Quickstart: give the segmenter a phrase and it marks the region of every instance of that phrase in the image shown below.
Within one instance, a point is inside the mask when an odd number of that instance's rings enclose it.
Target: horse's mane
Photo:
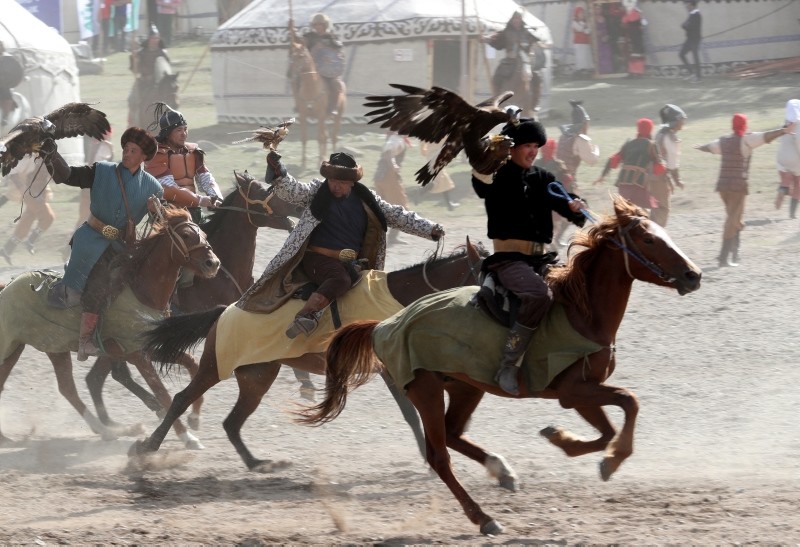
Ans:
[[[152,226],[152,232],[146,237],[136,241],[130,254],[124,254],[119,257],[120,263],[120,274],[123,280],[130,281],[133,277],[135,273],[145,266],[145,262],[149,261],[153,250],[160,238],[164,236],[169,225],[191,220],[190,212],[185,208],[167,207],[163,211],[164,222],[156,221]]]
[[[225,209],[215,209],[200,225],[200,227],[209,238],[216,232],[224,222],[227,214],[233,212],[233,211]],[[238,194],[238,189],[234,189],[226,195],[221,204],[223,207],[230,206]]]
[[[428,258],[419,263],[397,270],[392,271],[395,273],[406,272],[411,270],[418,269],[424,266],[433,266],[456,258],[460,258],[467,254],[467,248],[465,244],[456,247],[447,255],[439,255],[435,252],[431,253]],[[489,252],[485,248],[481,242],[477,242],[473,244],[481,258],[485,258],[489,256]]]
[[[576,232],[568,248],[568,254],[569,258],[567,264],[553,267],[548,272],[546,278],[557,300],[571,302],[587,318],[591,316],[591,310],[586,287],[586,273],[607,241],[617,233],[620,227],[624,226],[634,217],[647,217],[647,212],[618,195],[613,195],[612,199],[616,214],[612,216],[603,216],[589,230]],[[573,247],[583,247],[573,254]]]

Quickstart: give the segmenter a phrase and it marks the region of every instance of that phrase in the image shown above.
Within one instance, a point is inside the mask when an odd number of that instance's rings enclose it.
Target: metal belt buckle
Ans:
[[[114,240],[119,239],[120,235],[120,230],[114,226],[108,225],[104,225],[101,231],[101,235],[105,238],[110,240]]]
[[[342,249],[339,253],[338,257],[340,261],[346,262],[355,260],[358,255],[356,251],[352,249]]]

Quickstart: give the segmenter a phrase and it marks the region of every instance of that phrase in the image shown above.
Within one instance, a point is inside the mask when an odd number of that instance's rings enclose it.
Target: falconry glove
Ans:
[[[42,159],[48,171],[56,183],[64,183],[70,176],[71,168],[63,158],[58,151],[56,143],[53,139],[45,139],[42,144],[39,150],[39,155]]]
[[[270,151],[266,158],[268,164],[265,178],[265,182],[272,184],[277,179],[286,177],[287,171],[281,160],[282,156],[274,151]]]

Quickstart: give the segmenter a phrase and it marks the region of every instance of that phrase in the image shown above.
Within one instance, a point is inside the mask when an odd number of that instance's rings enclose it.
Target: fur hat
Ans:
[[[320,174],[327,179],[343,180],[353,182],[358,182],[363,176],[363,169],[361,165],[358,165],[352,155],[344,152],[337,152],[330,155],[329,161],[323,161],[320,170]]]
[[[500,134],[513,138],[514,146],[532,143],[536,143],[540,146],[545,146],[547,139],[545,129],[540,123],[531,118],[521,118],[519,124],[515,126],[510,123],[505,125]]]
[[[121,137],[121,146],[124,148],[127,143],[131,142],[139,146],[146,157],[147,161],[151,160],[154,156],[157,150],[157,144],[155,139],[144,129],[137,127],[130,127],[125,131]]]

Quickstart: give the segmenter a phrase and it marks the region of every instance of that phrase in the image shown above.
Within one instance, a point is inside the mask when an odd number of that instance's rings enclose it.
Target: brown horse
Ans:
[[[534,357],[527,355],[521,373],[537,380],[533,388],[521,380],[519,398],[530,397],[556,399],[563,408],[572,408],[600,433],[597,439],[583,440],[563,429],[548,426],[540,433],[571,457],[606,450],[600,469],[602,480],[607,480],[633,451],[634,425],[638,410],[638,401],[630,390],[605,384],[616,367],[614,343],[635,279],[676,289],[681,296],[700,287],[701,271],[676,247],[662,227],[647,219],[645,211],[616,196],[614,201],[616,216],[604,219],[586,232],[577,233],[572,244],[586,249],[570,257],[569,265],[552,269],[548,279],[561,309],[559,325],[571,325],[575,333],[567,342],[553,343],[549,328],[556,309],[538,330],[546,332],[532,342],[529,354],[535,352],[538,344],[548,344],[543,362],[568,351],[573,355],[564,360],[562,371],[547,371],[548,375],[532,377]],[[376,369],[376,356],[418,410],[425,430],[428,462],[459,501],[468,518],[485,534],[498,534],[503,528],[480,508],[454,476],[448,447],[483,465],[504,486],[516,489],[516,476],[502,457],[487,452],[465,437],[466,426],[485,393],[512,398],[492,381],[502,350],[506,329],[466,302],[470,291],[467,287],[425,297],[382,324],[375,321],[354,323],[341,329],[330,343],[327,355],[325,400],[306,411],[299,421],[317,425],[334,419],[344,408],[348,391],[365,383]],[[601,407],[609,405],[620,406],[626,420],[618,433]],[[472,326],[453,325],[454,314],[461,315]],[[468,376],[459,360],[475,362]],[[485,339],[477,340],[481,333],[494,328]],[[445,409],[444,392],[449,394],[449,405]],[[468,354],[462,359],[452,357]]]
[[[129,101],[129,107],[128,122],[130,126],[146,127],[153,122],[153,112],[149,110],[152,105],[159,102],[166,103],[177,110],[179,101],[178,94],[179,86],[177,80],[179,73],[173,73],[169,62],[163,57],[157,57],[153,85],[148,87],[141,86],[140,81],[135,81]]]
[[[128,288],[113,301],[103,320],[102,332],[104,352],[116,359],[123,359],[135,365],[164,407],[168,407],[172,400],[150,362],[138,345],[137,334],[148,326],[150,320],[161,315],[168,305],[181,267],[187,267],[200,276],[215,276],[220,264],[198,226],[191,221],[187,210],[169,209],[162,213],[162,220],[155,223],[153,234],[136,243],[131,255],[121,266],[121,278]],[[102,424],[80,399],[74,382],[70,351],[77,351],[80,306],[63,309],[52,308],[46,302],[47,287],[57,280],[57,276],[39,271],[19,275],[0,292],[0,317],[4,318],[0,332],[0,355],[4,358],[0,367],[0,392],[27,344],[47,354],[53,365],[60,393],[65,397],[93,430],[105,439],[115,438],[122,433]],[[198,442],[180,421],[175,421],[175,432],[190,446]],[[0,433],[0,442],[9,440]]]
[[[328,93],[325,82],[318,72],[311,54],[302,42],[295,40],[289,43],[289,78],[292,83],[295,105],[299,115],[299,127],[302,146],[302,168],[306,168],[306,145],[308,138],[308,127],[311,120],[316,120],[319,157],[320,162],[325,159],[328,136],[327,119],[331,118],[330,136],[332,149],[336,150],[343,112],[346,106],[346,93],[345,84],[339,80],[340,87],[336,102],[336,112],[335,116],[330,116],[328,109]]]
[[[221,381],[221,364],[217,360],[218,320],[226,308],[220,307],[207,312],[164,319],[146,335],[146,349],[154,360],[169,366],[174,357],[206,338],[199,371],[186,388],[175,396],[173,403],[161,424],[146,440],[135,443],[129,453],[133,457],[157,451],[166,435],[173,420],[178,419],[193,401]],[[255,458],[241,439],[241,429],[246,420],[256,409],[278,375],[281,363],[317,374],[323,374],[325,363],[322,353],[307,353],[298,357],[288,358],[277,354],[265,356],[263,361],[237,367],[234,371],[239,388],[238,401],[222,424],[229,438],[250,471],[269,467],[270,462]],[[391,295],[400,305],[405,306],[422,296],[438,290],[477,282],[482,257],[486,254],[480,245],[476,247],[468,241],[465,249],[448,257],[429,260],[422,264],[386,274],[386,282]],[[393,392],[405,418],[417,435],[418,443],[423,443],[416,413],[402,394],[395,389]],[[259,332],[283,332],[285,324],[275,324],[271,314],[258,314],[263,320],[263,329],[259,322]],[[284,351],[290,341],[279,344]],[[355,287],[366,285],[365,280]]]
[[[246,172],[242,174],[234,172],[235,188],[201,226],[220,261],[220,276],[195,278],[190,286],[178,287],[173,302],[173,313],[189,313],[206,310],[220,304],[228,304],[238,299],[246,288],[252,284],[257,230],[262,227],[290,231],[294,225],[289,217],[299,217],[302,208],[285,201],[275,195],[273,186],[254,179]],[[87,385],[100,421],[107,426],[117,425],[109,416],[101,394],[108,374],[141,399],[146,406],[157,413],[163,413],[164,409],[150,392],[135,382],[126,363],[122,361],[114,361],[108,357],[99,357],[86,376]],[[199,429],[202,398],[198,398],[192,405],[192,411],[187,418],[190,429]],[[185,354],[179,358],[179,363],[186,368],[191,378],[197,372],[198,364],[191,355]]]
[[[514,95],[512,100],[522,111],[521,116],[535,117],[541,94],[541,77],[536,69],[538,66],[535,61],[538,55],[545,55],[539,48],[529,56],[520,51],[520,58],[506,58],[502,59],[493,79],[494,95],[500,94],[505,91],[513,91]]]

